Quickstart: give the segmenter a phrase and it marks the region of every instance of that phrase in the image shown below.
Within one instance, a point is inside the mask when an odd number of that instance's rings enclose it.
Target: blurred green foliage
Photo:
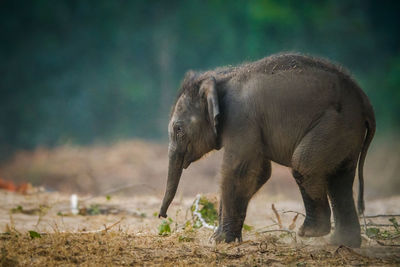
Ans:
[[[6,157],[18,148],[29,149],[39,145],[53,146],[70,142],[87,144],[99,141],[111,141],[122,138],[136,137],[165,140],[168,114],[180,81],[187,69],[204,69],[258,59],[279,51],[295,51],[322,56],[342,64],[349,69],[370,97],[377,112],[378,133],[398,131],[400,123],[400,15],[400,1],[347,0],[303,1],[280,0],[224,1],[220,0],[208,1],[201,0],[185,1],[154,1],[100,0],[96,1],[64,0],[55,1],[45,0],[26,1],[18,0],[0,1],[0,155]]]

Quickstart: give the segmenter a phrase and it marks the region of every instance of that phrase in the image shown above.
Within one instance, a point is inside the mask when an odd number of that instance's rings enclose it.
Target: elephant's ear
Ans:
[[[213,131],[217,137],[217,129],[219,116],[220,114],[219,109],[218,96],[216,88],[216,82],[214,76],[203,81],[200,87],[199,93],[200,97],[202,97],[206,98],[209,117],[211,123],[213,127]]]

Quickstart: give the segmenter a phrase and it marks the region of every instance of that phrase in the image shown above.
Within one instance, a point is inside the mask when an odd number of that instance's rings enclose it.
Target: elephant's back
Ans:
[[[254,127],[259,127],[263,134],[271,157],[277,162],[288,166],[293,152],[299,142],[327,111],[336,113],[342,128],[353,132],[356,127],[362,131],[363,104],[356,85],[353,81],[330,71],[318,68],[312,68],[302,71],[285,70],[274,74],[255,73],[241,86],[236,86],[237,106],[246,113],[253,123]]]
[[[282,53],[269,56],[253,62],[249,62],[236,66],[225,67],[216,69],[212,71],[214,75],[222,79],[234,79],[243,82],[249,79],[255,74],[265,74],[270,75],[279,74],[283,72],[297,72],[319,70],[334,74],[342,79],[352,80],[351,76],[347,70],[340,65],[331,62],[325,59],[294,53]]]

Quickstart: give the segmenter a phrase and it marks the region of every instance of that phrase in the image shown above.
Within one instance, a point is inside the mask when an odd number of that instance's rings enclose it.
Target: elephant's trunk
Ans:
[[[170,151],[169,155],[169,159],[168,176],[166,190],[161,208],[159,213],[159,217],[163,217],[166,218],[167,216],[166,212],[176,193],[182,172],[182,166],[184,157],[180,154],[175,152]]]

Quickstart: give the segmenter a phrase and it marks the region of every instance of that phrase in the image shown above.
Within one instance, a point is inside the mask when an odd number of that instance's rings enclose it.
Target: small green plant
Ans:
[[[253,230],[254,227],[246,224],[243,224],[243,228],[245,231],[249,231]]]
[[[186,221],[184,226],[183,229],[186,233],[190,233],[194,232],[194,228],[191,221],[189,220],[187,221]]]
[[[158,229],[159,235],[164,236],[166,236],[170,234],[171,232],[171,228],[170,226],[173,221],[171,218],[166,219],[168,220],[163,220],[161,224],[159,225]]]
[[[394,237],[394,236],[398,236],[400,233],[400,227],[395,217],[389,219],[389,223],[390,221],[395,229],[394,231],[386,230],[381,231],[381,229],[374,227],[367,228],[366,233],[366,234],[369,238],[376,239],[390,239]]]
[[[91,204],[93,205],[90,205],[89,209],[87,210],[88,214],[93,215],[97,215],[101,214],[101,211],[99,205],[95,204]]]
[[[34,231],[29,231],[30,238],[33,239],[37,238],[41,238],[41,236],[38,232]]]
[[[374,238],[378,236],[380,232],[380,229],[379,228],[371,227],[372,228],[367,228],[366,233],[366,235],[370,238]]]
[[[202,196],[199,201],[198,206],[199,206],[199,210],[198,211],[206,223],[210,224],[211,225],[216,226],[218,222],[218,213],[215,207],[214,203],[210,202],[206,197]],[[201,222],[198,218],[194,218],[194,221],[193,228],[198,228],[202,227],[202,223]],[[192,215],[196,208],[196,206],[194,203],[191,207]]]
[[[22,213],[23,211],[23,207],[19,205],[15,208],[12,208],[11,211],[13,213]]]
[[[111,195],[106,195],[106,200],[109,201],[111,200]]]
[[[200,220],[196,218],[194,222],[193,227],[194,229],[198,229],[202,227],[203,226]]]

